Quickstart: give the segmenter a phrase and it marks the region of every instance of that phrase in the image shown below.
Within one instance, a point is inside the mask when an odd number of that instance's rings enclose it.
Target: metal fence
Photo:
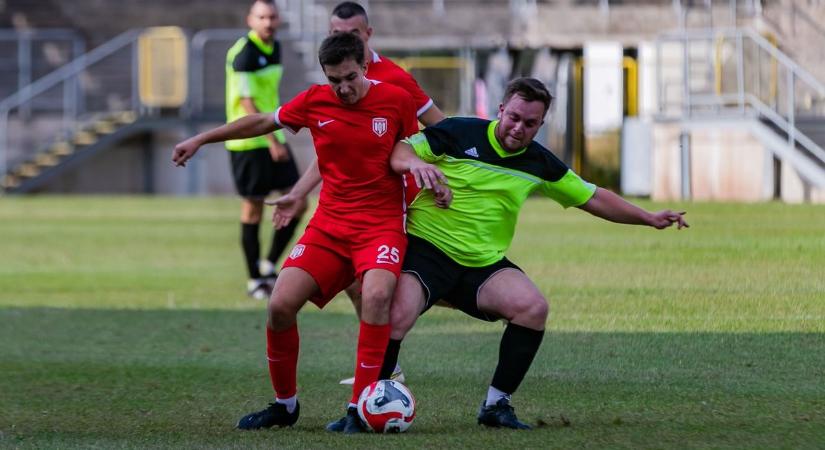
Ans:
[[[78,33],[72,30],[57,29],[41,30],[36,29],[27,30],[0,29],[0,99],[5,98],[24,88],[39,78],[85,53],[85,42]],[[47,108],[49,104],[45,103],[37,106]]]
[[[139,109],[137,74],[137,45],[141,30],[131,30],[84,54],[0,101],[0,178],[7,174],[9,166],[20,162],[56,140],[65,139],[83,123],[96,114]],[[31,116],[27,113],[40,104],[48,104],[49,108]]]
[[[799,119],[825,119],[825,85],[797,64],[766,38],[749,29],[732,28],[685,30],[662,36],[656,41],[657,65],[656,75],[658,115],[665,119],[748,117],[763,120],[787,139],[788,146],[793,149],[800,147],[821,166],[825,166],[825,150],[799,130]]]

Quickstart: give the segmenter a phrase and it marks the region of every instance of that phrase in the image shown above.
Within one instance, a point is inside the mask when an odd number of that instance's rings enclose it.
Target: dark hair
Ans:
[[[320,47],[318,55],[321,66],[332,66],[337,65],[348,59],[352,59],[361,67],[364,63],[365,51],[363,43],[359,37],[350,33],[335,33],[325,38]]]
[[[276,3],[275,0],[255,0],[250,3],[249,11],[250,9],[250,12],[255,5],[255,4],[260,3],[264,4],[264,5],[272,7],[276,9],[277,10],[278,8]]]
[[[340,3],[334,8],[332,12],[332,16],[338,17],[342,19],[348,19],[355,16],[363,16],[366,22],[369,23],[368,17],[366,12],[364,8],[358,3],[349,1],[344,2]]]
[[[544,105],[545,114],[549,109],[553,97],[542,82],[533,78],[522,77],[513,80],[508,83],[501,103],[505,104],[511,99],[513,95],[517,95],[526,101],[541,101]]]

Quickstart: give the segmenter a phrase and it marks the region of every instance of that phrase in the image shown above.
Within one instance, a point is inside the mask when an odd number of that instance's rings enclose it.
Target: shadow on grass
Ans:
[[[136,311],[0,308],[0,446],[65,447],[171,447],[333,447],[563,447],[814,447],[825,440],[825,335],[800,333],[681,333],[549,332],[531,370],[514,399],[519,416],[538,428],[529,433],[479,429],[474,418],[496,364],[501,325],[476,322],[457,314],[425,317],[405,342],[400,358],[420,407],[412,432],[405,436],[343,438],[322,432],[324,424],[340,415],[351,391],[336,382],[352,372],[357,323],[352,313],[308,312],[300,317],[302,353],[299,376],[302,418],[294,429],[241,434],[232,428],[239,415],[265,407],[271,394],[264,355],[263,313],[259,311],[151,310]]]

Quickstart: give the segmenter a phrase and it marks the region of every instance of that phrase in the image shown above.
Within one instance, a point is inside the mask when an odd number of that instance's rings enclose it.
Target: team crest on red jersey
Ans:
[[[387,131],[388,123],[386,118],[375,117],[377,118],[373,118],[372,125],[373,132],[379,137],[382,137]]]
[[[290,259],[296,259],[303,255],[305,249],[305,245],[301,244],[296,244],[298,245],[295,245],[291,252],[289,256]]]

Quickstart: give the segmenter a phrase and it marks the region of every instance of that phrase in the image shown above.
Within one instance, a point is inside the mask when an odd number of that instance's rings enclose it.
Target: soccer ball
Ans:
[[[410,426],[415,416],[415,400],[409,389],[399,382],[390,380],[379,380],[366,387],[359,396],[357,410],[360,417],[370,430],[380,433],[398,433],[406,431]]]

